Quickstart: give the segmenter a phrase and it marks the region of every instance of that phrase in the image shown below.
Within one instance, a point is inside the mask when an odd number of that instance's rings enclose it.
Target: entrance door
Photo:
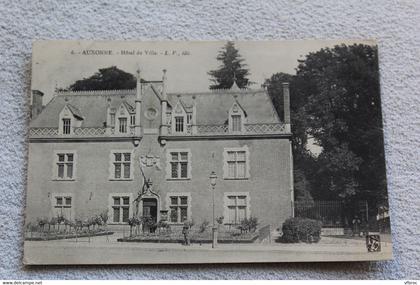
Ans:
[[[143,217],[149,217],[153,223],[156,223],[157,221],[157,200],[153,198],[146,198],[144,199],[143,200]],[[149,232],[154,232],[156,227],[154,226],[148,225],[146,222],[144,229],[144,231]]]
[[[143,217],[150,217],[155,222],[157,222],[157,200],[153,198],[147,198],[143,199]]]

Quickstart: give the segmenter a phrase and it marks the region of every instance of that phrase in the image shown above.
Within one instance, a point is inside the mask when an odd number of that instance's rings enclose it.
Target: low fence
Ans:
[[[317,201],[309,202],[297,201],[294,203],[295,217],[309,218],[319,220],[323,222],[323,228],[351,228],[355,221],[361,226],[369,221],[369,209],[366,201],[358,201],[350,203],[346,203],[343,201]]]

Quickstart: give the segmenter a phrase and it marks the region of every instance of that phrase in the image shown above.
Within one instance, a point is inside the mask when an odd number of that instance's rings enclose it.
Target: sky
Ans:
[[[134,74],[139,67],[145,80],[161,80],[163,68],[167,70],[168,92],[200,92],[207,91],[211,82],[207,72],[216,68],[221,64],[216,59],[218,52],[224,45],[225,41],[202,42],[174,41],[148,42],[122,41],[36,41],[33,45],[32,68],[32,90],[41,90],[44,94],[44,105],[50,101],[56,87],[65,88],[77,80],[91,76],[101,68],[105,68],[114,65],[127,72]],[[258,89],[265,80],[275,73],[280,72],[294,74],[299,59],[304,59],[308,53],[317,51],[325,47],[331,47],[340,43],[350,44],[357,43],[374,44],[374,41],[364,40],[298,40],[294,41],[237,41],[235,45],[250,71],[249,79],[256,83],[249,87]]]

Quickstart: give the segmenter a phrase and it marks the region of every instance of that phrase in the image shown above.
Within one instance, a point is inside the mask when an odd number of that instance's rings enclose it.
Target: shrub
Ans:
[[[218,217],[216,220],[219,225],[223,224],[224,218],[224,216],[220,216],[222,217]]]
[[[254,217],[250,217],[250,219],[248,221],[248,227],[250,232],[255,232],[257,228],[258,224],[258,218]]]
[[[101,214],[100,212],[100,216],[104,225],[106,225],[109,217],[108,214],[108,210],[103,211]]]
[[[42,231],[44,231],[46,223],[47,225],[48,223],[48,219],[44,217],[45,218],[41,218],[37,220],[38,224]]]
[[[294,217],[296,218],[290,218],[286,220],[283,224],[282,229],[283,234],[281,238],[281,242],[292,243],[296,243],[301,241],[304,242],[319,242],[320,238],[322,223],[321,221],[305,218]]]
[[[201,223],[201,224],[199,228],[199,232],[202,233],[206,230],[209,224],[209,221],[205,220]]]
[[[156,225],[157,231],[158,229],[158,234],[165,233],[169,233],[171,230],[170,225],[166,219],[161,220],[160,219]]]
[[[242,220],[240,226],[239,224],[238,229],[242,232],[240,233],[254,232],[256,231],[258,224],[258,218],[254,217],[250,217],[249,219],[246,218]]]
[[[133,236],[133,227],[134,227],[138,226],[141,222],[139,218],[133,216],[133,217],[128,219],[128,223],[130,227],[130,237]]]
[[[168,229],[170,227],[169,223],[165,220],[159,220],[158,224],[157,222],[157,227],[161,229]]]

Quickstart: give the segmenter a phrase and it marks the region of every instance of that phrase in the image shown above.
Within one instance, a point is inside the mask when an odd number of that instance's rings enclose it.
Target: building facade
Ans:
[[[223,224],[237,224],[246,217],[258,217],[260,225],[279,226],[287,218],[293,215],[293,188],[291,138],[288,84],[284,84],[284,119],[279,117],[266,90],[239,89],[235,83],[232,88],[198,93],[167,93],[166,71],[160,81],[144,81],[138,71],[136,88],[132,90],[73,91],[57,92],[49,103],[42,107],[43,92],[33,90],[32,120],[30,124],[27,205],[27,222],[38,218],[62,215],[69,219],[83,219],[108,210],[110,225],[126,224],[131,216],[149,216],[156,221],[164,219],[177,226],[189,219],[198,223],[212,220],[212,191],[209,176],[213,170],[217,176],[215,190],[215,217],[224,217]]]

